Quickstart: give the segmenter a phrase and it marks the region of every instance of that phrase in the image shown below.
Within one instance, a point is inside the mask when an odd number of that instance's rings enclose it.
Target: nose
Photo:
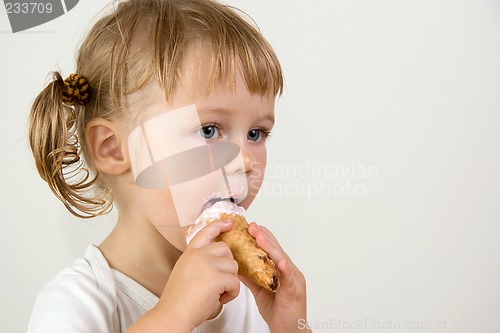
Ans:
[[[255,159],[253,154],[247,143],[238,142],[238,146],[240,147],[240,151],[237,157],[225,167],[226,173],[229,174],[234,174],[238,173],[243,174],[247,174],[251,173],[254,167],[254,163]]]

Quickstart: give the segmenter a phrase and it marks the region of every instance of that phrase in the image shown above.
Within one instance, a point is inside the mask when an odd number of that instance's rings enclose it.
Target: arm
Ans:
[[[237,276],[238,266],[231,253],[227,244],[213,241],[220,233],[229,230],[233,224],[220,221],[212,223],[204,228],[195,236],[179,259],[174,267],[163,292],[157,305],[142,317],[129,329],[126,333],[153,332],[191,332],[208,318],[221,303],[225,304],[237,297],[239,293],[240,282]]]

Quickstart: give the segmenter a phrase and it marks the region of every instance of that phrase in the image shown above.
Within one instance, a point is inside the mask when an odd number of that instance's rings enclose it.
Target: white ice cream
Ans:
[[[217,202],[209,208],[205,209],[195,222],[195,223],[190,226],[187,232],[186,239],[186,243],[188,244],[198,232],[206,226],[209,222],[217,219],[223,214],[240,215],[244,217],[246,216],[246,210],[242,207],[238,206],[229,200],[223,200]]]

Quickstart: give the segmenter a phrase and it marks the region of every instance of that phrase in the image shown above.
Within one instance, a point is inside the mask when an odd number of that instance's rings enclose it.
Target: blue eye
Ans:
[[[221,137],[219,131],[215,125],[206,125],[208,126],[204,126],[196,132],[199,134],[199,135],[206,139],[213,139]]]
[[[247,134],[247,136],[248,140],[253,141],[258,141],[261,137],[261,131],[258,129],[251,129]]]
[[[256,142],[261,141],[265,141],[270,135],[271,134],[270,131],[266,130],[261,128],[262,129],[256,128],[258,129],[253,129],[248,132],[247,134],[247,138],[248,140]]]

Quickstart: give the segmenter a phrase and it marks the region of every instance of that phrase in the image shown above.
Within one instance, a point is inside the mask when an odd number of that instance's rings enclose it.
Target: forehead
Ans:
[[[131,109],[139,111],[135,115],[134,127],[146,120],[165,112],[174,110],[194,104],[200,115],[216,114],[222,116],[229,116],[235,113],[241,116],[256,116],[270,120],[274,123],[274,108],[275,96],[272,88],[266,93],[252,92],[249,88],[243,70],[239,64],[234,64],[234,68],[229,64],[225,64],[225,73],[216,73],[218,66],[214,65],[211,49],[205,44],[198,42],[193,44],[186,50],[184,58],[178,72],[178,77],[173,91],[169,94],[156,82],[152,82],[148,85],[130,96],[129,101],[132,102]]]
[[[138,97],[144,102],[149,101],[149,106],[155,108],[157,112],[173,110],[188,105],[195,104],[197,109],[204,113],[214,110],[235,110],[246,109],[253,112],[273,114],[275,97],[272,89],[263,94],[250,91],[241,66],[237,65],[232,68],[228,66],[227,70],[215,81],[214,68],[210,51],[199,42],[190,47],[179,71],[179,77],[172,93],[168,97],[158,84],[153,84],[146,88],[148,97]]]
[[[207,96],[215,92],[225,91],[234,93],[238,90],[247,90],[260,95],[270,95],[275,96],[274,87],[273,85],[255,87],[255,82],[261,76],[251,69],[243,65],[237,54],[228,54],[223,57],[216,53],[211,45],[202,41],[197,41],[190,44],[185,53],[178,72],[178,79],[175,86],[174,91],[180,90],[184,93],[188,93]],[[253,62],[261,62],[257,59],[253,59]]]

